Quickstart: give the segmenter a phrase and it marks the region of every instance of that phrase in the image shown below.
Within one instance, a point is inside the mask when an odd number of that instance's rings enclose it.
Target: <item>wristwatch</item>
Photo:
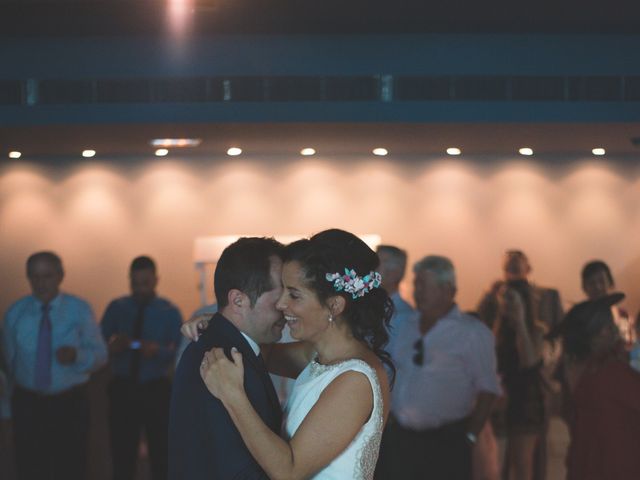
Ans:
[[[470,432],[467,432],[466,434],[466,438],[469,443],[473,445],[475,445],[477,441],[477,437],[474,433]]]

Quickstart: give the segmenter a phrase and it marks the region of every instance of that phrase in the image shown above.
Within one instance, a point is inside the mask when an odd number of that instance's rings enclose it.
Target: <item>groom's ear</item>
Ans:
[[[237,289],[231,289],[228,293],[228,304],[233,311],[240,311],[246,306],[249,301],[249,299],[247,295],[241,291]]]

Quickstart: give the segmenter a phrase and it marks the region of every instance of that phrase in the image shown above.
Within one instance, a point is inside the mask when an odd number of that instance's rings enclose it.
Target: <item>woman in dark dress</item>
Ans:
[[[537,303],[533,297],[534,293],[527,282],[515,280],[501,284],[494,293],[497,304],[495,317],[491,323],[496,340],[496,354],[506,401],[503,420],[507,443],[503,477],[512,480],[532,480],[536,471],[536,451],[544,441],[547,418],[546,395],[542,374],[543,358],[543,343],[547,325],[539,321],[534,307]]]

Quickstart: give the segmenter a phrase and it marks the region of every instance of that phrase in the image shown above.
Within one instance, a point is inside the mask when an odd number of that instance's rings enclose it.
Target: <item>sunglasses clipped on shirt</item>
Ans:
[[[413,357],[413,363],[418,366],[422,366],[424,361],[424,350],[423,339],[419,338],[414,344],[415,353]]]

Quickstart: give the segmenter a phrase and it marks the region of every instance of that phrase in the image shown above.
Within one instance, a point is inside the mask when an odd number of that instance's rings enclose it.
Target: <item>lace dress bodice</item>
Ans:
[[[287,439],[291,439],[308,413],[315,404],[326,387],[339,375],[348,371],[356,371],[365,375],[370,382],[373,394],[373,407],[371,416],[361,429],[348,447],[330,463],[311,478],[315,480],[342,480],[346,479],[361,480],[371,480],[373,476],[378,456],[383,427],[383,402],[380,384],[375,370],[364,361],[357,359],[352,359],[333,365],[323,365],[313,361],[306,367],[296,380],[285,410],[284,433]]]

